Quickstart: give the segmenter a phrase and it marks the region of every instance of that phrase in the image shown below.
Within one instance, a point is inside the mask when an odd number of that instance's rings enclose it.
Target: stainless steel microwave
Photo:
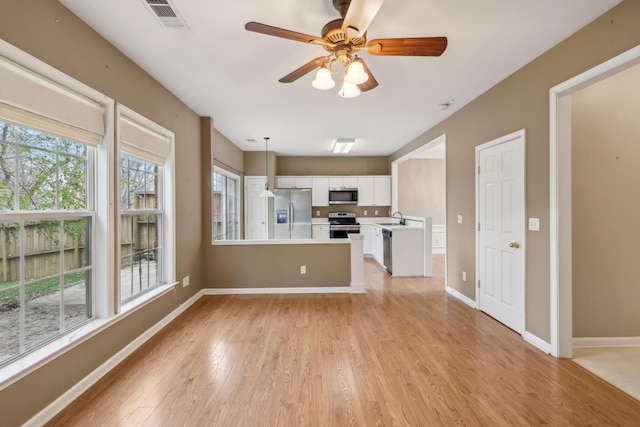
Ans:
[[[341,189],[329,189],[329,205],[357,205],[358,201],[358,192],[357,188],[345,188]]]

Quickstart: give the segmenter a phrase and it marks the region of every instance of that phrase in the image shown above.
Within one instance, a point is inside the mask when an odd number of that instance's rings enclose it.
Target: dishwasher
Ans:
[[[383,244],[383,262],[385,267],[389,274],[392,274],[392,232],[390,229],[382,228]]]

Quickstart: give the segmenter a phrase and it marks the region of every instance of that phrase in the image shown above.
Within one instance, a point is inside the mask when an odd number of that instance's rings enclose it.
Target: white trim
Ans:
[[[614,347],[640,347],[640,337],[584,337],[580,338],[572,338],[572,344],[573,348],[591,348]]]
[[[446,286],[445,288],[446,292],[450,294],[464,303],[471,307],[475,309],[477,309],[477,302],[472,299],[471,299],[458,291],[450,287]]]
[[[566,116],[562,114],[562,99],[573,92],[640,63],[640,45],[629,50],[560,84],[550,89],[550,248],[550,320],[551,354],[557,357],[571,357],[572,326],[571,321],[572,300],[571,293],[571,223],[569,218],[571,203],[570,173],[567,180],[566,165],[563,153],[570,152],[571,140],[562,137],[563,128],[571,125],[566,123]]]
[[[348,286],[346,287],[302,287],[268,288],[206,288],[201,291],[206,295],[252,295],[275,294],[323,294],[352,293],[352,288]]]
[[[23,426],[27,427],[43,425],[51,419],[103,377],[163,328],[175,319],[194,303],[202,296],[202,292],[199,292],[140,335],[134,340],[81,380],[50,404],[29,420]],[[104,327],[111,326],[112,322]],[[120,316],[119,320],[126,316]]]
[[[480,166],[480,151],[521,138],[523,155],[522,160],[522,174],[523,180],[522,185],[523,197],[521,209],[522,209],[522,223],[524,224],[526,216],[526,134],[525,129],[521,129],[477,146],[475,148],[475,172]],[[522,297],[521,330],[516,330],[516,332],[522,335],[526,332],[526,293],[527,289],[526,284],[526,229],[523,224],[522,244],[521,248],[523,260],[522,278],[523,287]],[[474,172],[475,178],[475,224],[480,224],[480,183],[479,174]],[[480,267],[480,236],[481,231],[474,225],[475,233],[475,261],[476,279],[481,280],[479,275]],[[476,283],[475,290],[476,294],[477,308],[481,310],[481,292],[478,291],[477,282]]]
[[[130,303],[121,314],[108,318],[100,318],[89,321],[77,329],[73,330],[48,344],[22,357],[0,369],[0,390],[2,390],[79,345],[111,326],[132,313],[174,289],[174,284],[159,287],[145,294],[134,303]]]
[[[549,354],[551,350],[551,347],[549,343],[527,331],[522,335],[525,340],[547,354]]]

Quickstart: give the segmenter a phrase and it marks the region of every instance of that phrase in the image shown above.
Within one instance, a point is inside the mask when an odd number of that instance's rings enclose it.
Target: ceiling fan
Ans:
[[[324,90],[333,88],[335,84],[330,74],[337,72],[335,64],[342,63],[345,71],[343,85],[339,93],[342,97],[354,97],[359,95],[361,91],[367,91],[377,87],[378,83],[362,58],[357,57],[357,53],[363,50],[372,55],[393,56],[440,56],[447,48],[447,37],[395,38],[375,39],[367,42],[366,33],[368,27],[383,4],[384,0],[332,0],[334,6],[342,18],[331,21],[324,26],[319,37],[309,35],[254,22],[250,22],[245,25],[245,30],[321,46],[330,54],[314,59],[280,79],[281,83],[291,83],[315,69],[319,68],[312,84],[315,88]]]

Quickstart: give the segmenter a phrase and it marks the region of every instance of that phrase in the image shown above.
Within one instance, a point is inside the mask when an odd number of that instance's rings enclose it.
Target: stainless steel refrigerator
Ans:
[[[311,218],[312,216],[312,206],[311,189],[276,189],[273,191],[275,196],[274,203],[274,239],[312,239],[312,234]]]

